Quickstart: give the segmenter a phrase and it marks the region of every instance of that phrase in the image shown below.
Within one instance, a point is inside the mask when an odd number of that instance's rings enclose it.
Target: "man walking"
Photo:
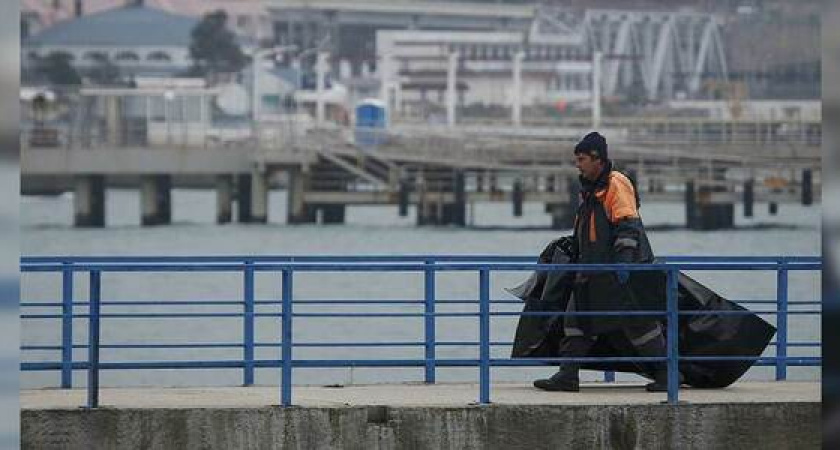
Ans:
[[[609,158],[606,139],[596,131],[588,134],[576,145],[574,153],[581,186],[581,204],[577,211],[571,245],[578,264],[653,263],[654,256],[638,211],[639,204],[637,191],[627,176],[614,170]],[[661,325],[654,317],[634,316],[565,316],[563,320],[563,337],[559,344],[559,355],[563,357],[586,357],[599,338],[606,339],[617,349],[628,349],[643,357],[663,357],[665,353],[665,341]],[[572,297],[565,311],[617,311],[642,309],[630,286],[634,278],[644,277],[641,272],[587,272],[576,273]],[[553,377],[534,381],[535,387],[549,391],[579,391],[579,363],[564,363]],[[662,392],[667,390],[667,365],[663,362],[656,362],[653,371],[654,381],[646,386],[647,391]]]

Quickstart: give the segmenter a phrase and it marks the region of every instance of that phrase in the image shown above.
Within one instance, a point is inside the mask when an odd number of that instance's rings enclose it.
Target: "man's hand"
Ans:
[[[577,251],[574,238],[571,236],[565,236],[558,239],[557,245],[569,258],[573,260],[577,258]]]
[[[617,270],[616,273],[617,278],[620,284],[625,285],[626,285],[629,279],[629,271],[623,270]]]
[[[556,239],[549,243],[539,256],[539,261],[543,263],[551,263],[555,252],[558,248],[566,254],[570,259],[574,259],[574,239],[570,236],[563,236],[563,237]]]
[[[538,262],[544,264],[551,263],[557,245],[558,239],[549,243],[540,254],[538,258]]]
[[[616,255],[616,263],[621,264],[632,264],[634,261],[633,253],[633,249],[628,247],[623,247]],[[618,270],[615,272],[618,280],[621,285],[626,285],[629,280],[630,275],[629,271],[625,270]]]

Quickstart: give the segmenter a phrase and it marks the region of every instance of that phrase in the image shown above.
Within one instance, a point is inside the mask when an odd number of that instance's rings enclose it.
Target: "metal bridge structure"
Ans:
[[[604,94],[610,96],[643,86],[649,100],[672,98],[678,90],[690,97],[696,97],[700,92],[703,80],[710,78],[726,82],[728,75],[724,46],[719,29],[718,19],[714,15],[695,12],[662,12],[586,9],[582,13],[560,7],[541,6],[537,9],[528,36],[528,44],[572,44],[584,48],[586,54],[601,52],[605,57],[603,86]]]

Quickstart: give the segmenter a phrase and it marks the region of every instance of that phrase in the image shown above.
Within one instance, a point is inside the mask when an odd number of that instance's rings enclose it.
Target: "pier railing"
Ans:
[[[244,385],[253,385],[255,368],[272,368],[281,370],[280,401],[281,406],[292,406],[293,368],[384,367],[417,367],[423,369],[425,383],[435,383],[436,368],[459,367],[477,367],[479,371],[479,403],[490,403],[491,367],[542,366],[548,363],[577,362],[666,362],[668,369],[668,402],[675,405],[679,398],[678,365],[680,361],[701,360],[752,360],[758,366],[774,366],[776,380],[786,380],[789,366],[821,366],[821,358],[817,356],[788,356],[790,347],[820,347],[820,342],[791,342],[788,338],[788,318],[792,315],[820,315],[820,299],[788,300],[788,278],[790,271],[820,271],[820,257],[667,257],[654,264],[543,265],[534,263],[534,257],[417,255],[413,256],[351,256],[61,257],[23,257],[20,270],[26,277],[37,272],[61,275],[61,301],[29,301],[23,291],[21,320],[55,320],[61,331],[61,345],[22,345],[23,356],[32,351],[58,351],[61,357],[53,361],[28,361],[22,357],[21,371],[52,371],[61,373],[61,388],[72,388],[72,371],[87,371],[87,408],[99,406],[99,377],[102,370],[242,368]],[[753,313],[776,317],[775,356],[681,356],[678,350],[678,319],[683,315],[745,313],[730,311],[679,311],[677,297],[679,271],[768,271],[776,273],[776,299],[739,301],[763,306]],[[661,357],[559,358],[491,358],[491,346],[510,346],[511,342],[492,342],[490,336],[492,316],[548,315],[608,315],[665,317],[667,326],[667,354]],[[662,271],[667,274],[667,309],[652,311],[572,312],[513,312],[491,311],[491,305],[498,303],[522,303],[517,300],[491,299],[491,275],[503,272],[529,272],[535,270],[605,271],[609,270]],[[235,301],[152,301],[140,302],[110,301],[102,288],[102,279],[117,273],[225,273],[242,274],[242,299]],[[201,344],[109,344],[101,342],[101,322],[108,320],[155,317],[201,319],[241,316],[243,340],[237,343]],[[295,297],[294,283],[298,274],[326,272],[418,273],[423,275],[423,298],[414,300],[303,300]],[[296,323],[306,317],[416,317],[423,322],[423,340],[419,342],[341,342],[319,343],[294,341],[292,332]],[[242,348],[242,358],[227,360],[104,361],[99,357],[102,348],[203,348]],[[360,359],[349,357],[345,359],[294,359],[294,348],[305,347],[419,346],[425,350],[423,359]],[[479,358],[444,358],[437,355],[437,347],[453,344],[436,339],[436,318],[475,317],[478,321],[478,341],[453,343],[478,347]],[[471,272],[477,275],[478,297],[466,300],[446,300],[437,297],[436,280],[440,273]],[[296,307],[311,303],[342,305],[423,305],[423,312],[296,312]],[[111,309],[120,305],[146,306],[209,305],[241,305],[242,312],[192,312],[184,313],[164,312],[120,313]],[[255,273],[269,273],[278,276],[279,300],[255,300]],[[259,343],[255,339],[255,321],[256,317],[272,317],[280,320],[280,342]],[[86,302],[74,298],[74,283],[78,275],[89,277],[89,290]],[[439,312],[436,307],[445,303],[477,304],[478,312]],[[87,343],[75,344],[73,328],[74,319],[87,319]],[[255,359],[255,347],[279,347],[279,359]],[[280,310],[270,313],[255,312],[256,305],[276,305]],[[73,360],[74,348],[88,349],[85,361]],[[814,306],[807,310],[789,308],[795,306]],[[614,373],[606,373],[607,382],[614,380]],[[40,313],[45,309],[61,312]]]
[[[256,123],[245,122],[228,124],[205,122],[153,121],[143,117],[125,117],[114,124],[107,124],[105,117],[87,117],[71,122],[40,123],[24,119],[21,129],[21,141],[24,150],[31,148],[49,148],[70,150],[106,148],[215,149],[259,148],[271,152],[295,152],[301,144],[309,144],[314,139],[311,131],[318,129],[319,134],[330,131],[339,131],[347,136],[359,133],[370,136],[367,141],[381,144],[400,139],[427,139],[435,142],[445,139],[474,141],[487,138],[541,143],[547,140],[574,144],[592,125],[590,119],[554,121],[550,119],[527,121],[520,126],[513,126],[503,121],[488,119],[464,119],[454,128],[424,121],[395,123],[389,130],[378,128],[367,129],[335,124],[316,126],[308,116],[289,114]],[[742,148],[748,156],[758,150],[766,155],[774,145],[788,151],[788,147],[819,149],[822,139],[821,120],[791,119],[766,120],[762,119],[654,118],[616,117],[604,119],[601,127],[608,132],[612,140],[629,146],[688,146],[696,152],[710,146],[709,153],[716,147]],[[457,142],[460,149],[465,143]]]

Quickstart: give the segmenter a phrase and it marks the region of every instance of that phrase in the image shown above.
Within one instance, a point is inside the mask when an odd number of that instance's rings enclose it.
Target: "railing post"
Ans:
[[[489,298],[490,284],[489,270],[485,268],[480,270],[479,275],[480,282],[479,293],[479,332],[480,358],[479,377],[480,397],[479,401],[482,405],[490,403],[490,306]]]
[[[100,305],[101,283],[101,272],[94,270],[90,272],[89,316],[88,343],[88,374],[87,397],[87,408],[97,408],[99,401],[99,355],[100,333]]]
[[[286,407],[291,406],[292,396],[292,349],[293,289],[293,273],[291,269],[284,269],[282,272],[282,332],[281,336],[282,342],[281,348],[282,354],[281,406]]]
[[[670,268],[667,272],[667,329],[667,367],[668,379],[667,400],[669,404],[677,404],[679,400],[679,363],[678,340],[678,270]]]
[[[73,338],[73,274],[71,263],[63,262],[62,279],[62,354],[61,389],[68,389],[72,388]]]
[[[243,320],[243,386],[252,386],[254,383],[254,272],[253,261],[245,261],[243,276],[244,303]]]
[[[435,368],[436,358],[436,332],[435,301],[435,271],[433,270],[434,264],[434,260],[427,260],[424,275],[425,309],[424,321],[425,351],[425,383],[434,384],[436,380]]]
[[[784,262],[780,261],[777,271],[777,319],[776,372],[776,380],[786,380],[787,376],[787,352],[788,330],[787,324],[788,314],[788,270]]]

